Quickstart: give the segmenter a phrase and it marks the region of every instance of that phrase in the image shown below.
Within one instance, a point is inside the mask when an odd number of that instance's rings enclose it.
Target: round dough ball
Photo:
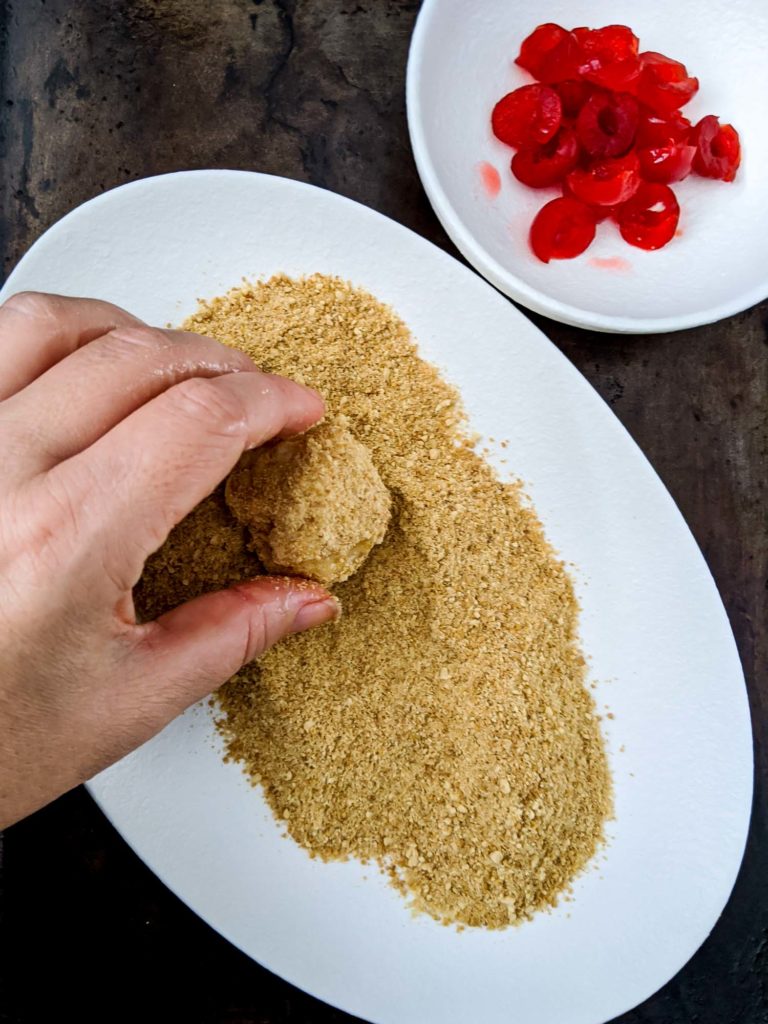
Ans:
[[[235,517],[249,528],[252,546],[269,572],[304,576],[325,584],[342,582],[360,567],[374,546],[383,540],[390,518],[390,496],[372,460],[369,450],[350,433],[344,416],[320,424],[301,435],[245,453],[227,480],[225,493],[228,506]]]

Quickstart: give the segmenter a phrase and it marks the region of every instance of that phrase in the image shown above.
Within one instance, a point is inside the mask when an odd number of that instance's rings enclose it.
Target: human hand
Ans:
[[[21,292],[0,309],[0,828],[37,808],[125,755],[283,636],[335,618],[339,607],[325,589],[308,581],[265,577],[196,599],[150,623],[137,625],[131,595],[147,557],[162,544],[171,529],[229,473],[244,450],[306,429],[323,416],[323,400],[314,391],[280,377],[261,373],[247,356],[201,336],[151,328],[110,303]]]

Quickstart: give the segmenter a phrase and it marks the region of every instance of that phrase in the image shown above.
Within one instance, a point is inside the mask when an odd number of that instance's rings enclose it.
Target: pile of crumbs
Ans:
[[[555,905],[604,840],[604,825],[611,812],[611,784],[605,751],[578,641],[578,607],[569,577],[517,484],[503,483],[467,440],[458,393],[420,356],[404,322],[373,296],[338,279],[319,275],[297,280],[280,275],[205,303],[183,326],[248,352],[262,368],[314,385],[368,449],[393,498],[392,520],[384,541],[352,578],[334,588],[345,612],[337,623],[287,639],[236,675],[217,694],[228,757],[240,761],[290,835],[313,856],[378,862],[414,907],[445,923],[496,928],[523,921],[539,910]],[[137,593],[139,610],[149,616],[206,590],[255,573],[240,530],[216,493],[177,527],[148,565]]]

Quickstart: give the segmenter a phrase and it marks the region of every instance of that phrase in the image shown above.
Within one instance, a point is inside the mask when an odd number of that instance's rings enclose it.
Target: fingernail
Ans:
[[[307,630],[339,618],[341,614],[341,606],[335,598],[331,597],[320,601],[314,601],[303,605],[295,615],[291,632],[297,633]]]

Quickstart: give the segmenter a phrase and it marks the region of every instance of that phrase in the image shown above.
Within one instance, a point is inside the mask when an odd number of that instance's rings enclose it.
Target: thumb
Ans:
[[[148,656],[149,664],[144,667],[143,674],[156,702],[160,691],[168,701],[170,714],[176,714],[221,685],[244,665],[260,655],[283,637],[315,627],[339,617],[341,609],[337,600],[320,585],[306,579],[267,576],[199,597],[167,613],[152,623],[140,628],[147,631],[141,642]]]

